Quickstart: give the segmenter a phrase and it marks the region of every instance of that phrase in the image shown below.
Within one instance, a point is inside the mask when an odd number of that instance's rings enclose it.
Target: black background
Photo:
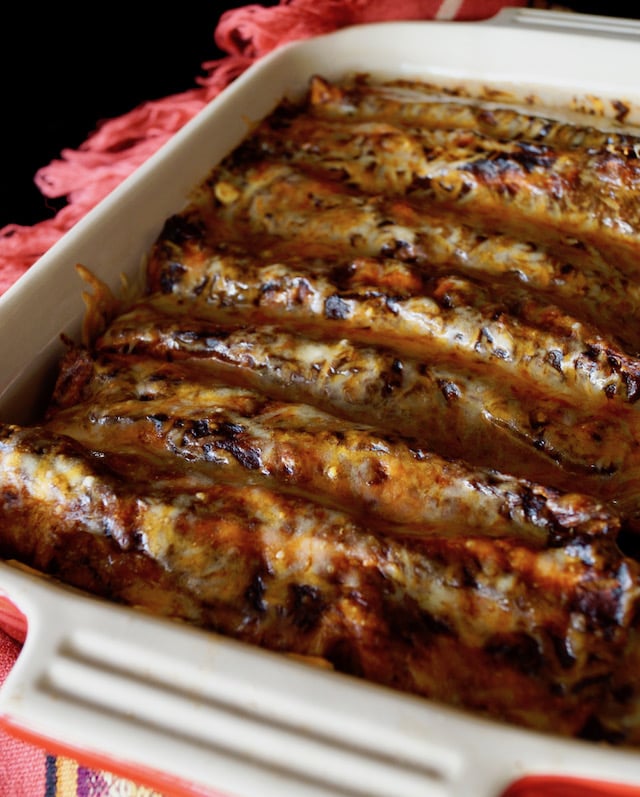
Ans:
[[[247,3],[196,3],[180,1],[166,6],[130,3],[99,5],[79,17],[57,3],[41,4],[25,3],[23,11],[13,6],[1,28],[0,57],[4,88],[1,94],[3,105],[0,117],[3,160],[0,175],[0,228],[8,223],[31,224],[54,215],[56,204],[42,196],[33,181],[36,171],[58,157],[63,148],[76,149],[95,128],[98,121],[120,116],[143,102],[194,88],[203,63],[225,56],[215,46],[213,34],[221,14],[226,9]]]
[[[8,223],[31,224],[53,215],[64,202],[44,199],[32,181],[37,170],[57,157],[63,148],[77,149],[101,120],[120,116],[145,101],[194,88],[203,63],[224,56],[215,46],[213,34],[222,12],[248,3],[194,3],[183,0],[166,6],[129,3],[100,5],[83,12],[54,3],[44,4],[23,3],[23,8],[4,9],[0,52],[3,109],[0,117],[3,160],[0,182],[0,228]],[[627,2],[571,2],[573,9],[599,14],[631,16]]]

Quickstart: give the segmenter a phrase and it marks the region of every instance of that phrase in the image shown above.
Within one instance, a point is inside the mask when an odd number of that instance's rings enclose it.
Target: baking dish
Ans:
[[[582,778],[582,785],[567,781],[565,793],[586,793],[585,778],[595,793],[640,793],[640,760],[637,753],[556,739],[492,723],[175,624],[171,624],[89,598],[10,564],[1,564],[0,587],[5,598],[4,625],[19,634],[22,630],[14,605],[25,615],[28,632],[23,652],[0,694],[0,711],[4,725],[22,735],[177,794],[415,795],[534,794],[565,778]],[[195,182],[246,134],[250,122],[264,116],[283,95],[301,92],[314,72],[332,78],[351,71],[420,78],[445,85],[506,91],[524,101],[532,97],[550,107],[586,110],[605,123],[624,111],[627,124],[640,122],[640,90],[635,86],[640,28],[636,23],[555,13],[511,10],[483,23],[387,23],[353,28],[278,50],[248,71],[51,250],[0,301],[2,379],[0,417],[11,422],[32,419],[48,387],[61,346],[59,334],[77,335],[85,308],[74,266],[80,261],[117,292],[123,273],[135,282],[142,259],[166,217],[182,207]]]

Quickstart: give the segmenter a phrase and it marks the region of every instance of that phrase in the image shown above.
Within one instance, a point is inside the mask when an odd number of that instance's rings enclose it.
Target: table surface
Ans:
[[[2,138],[6,158],[3,164],[3,190],[0,194],[0,228],[9,223],[31,224],[54,215],[56,203],[43,197],[32,181],[36,171],[58,157],[63,148],[77,148],[101,120],[120,116],[146,100],[158,98],[193,88],[203,62],[223,57],[213,41],[213,33],[222,12],[227,9],[247,5],[243,2],[201,4],[182,0],[178,12],[163,12],[143,17],[130,14],[130,5],[113,3],[95,19],[91,16],[77,21],[62,15],[58,4],[44,4],[34,15],[32,3],[13,4],[3,14],[5,31],[12,30],[19,46],[0,48],[0,64],[3,69],[4,119]],[[612,16],[640,16],[640,11],[630,10],[626,1],[567,0],[561,4],[574,10]]]

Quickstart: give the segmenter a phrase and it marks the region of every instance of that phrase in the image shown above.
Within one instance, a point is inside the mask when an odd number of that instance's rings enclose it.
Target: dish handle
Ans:
[[[489,19],[478,23],[484,25],[519,28],[530,28],[552,32],[553,31],[593,36],[603,36],[609,38],[640,40],[640,20],[575,12],[530,8],[506,7]]]
[[[539,776],[549,764],[549,742],[544,737],[494,723],[323,668],[311,662],[264,650],[185,625],[99,600],[16,565],[0,561],[0,606],[18,630],[28,627],[23,649],[0,691],[0,722],[8,731],[87,765],[127,777],[169,795],[184,797],[285,797],[390,797],[544,797],[640,797],[640,786],[612,786],[603,782],[613,778],[611,761],[600,752],[588,750],[592,779],[585,780],[584,754],[566,756],[572,768],[558,776]],[[637,762],[623,764],[618,775],[628,783],[636,782]],[[14,604],[18,621],[6,607]],[[521,768],[528,761],[529,777]]]
[[[285,655],[269,652],[172,621],[96,599],[19,567],[0,562],[0,599],[23,613],[28,628],[23,649],[0,691],[0,722],[9,732],[92,767],[102,768],[170,794],[184,797],[233,795],[237,797],[281,797],[287,793],[302,797],[385,797],[396,793],[408,797],[452,797],[464,772],[464,758],[449,744],[426,732],[424,707],[411,700],[399,711],[396,694]]]

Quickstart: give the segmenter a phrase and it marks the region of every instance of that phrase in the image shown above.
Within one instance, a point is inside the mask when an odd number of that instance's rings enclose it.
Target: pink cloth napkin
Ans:
[[[4,292],[51,246],[82,217],[161,146],[205,105],[256,60],[283,44],[354,24],[397,19],[446,19],[473,20],[489,18],[506,6],[541,5],[526,0],[334,0],[283,0],[276,6],[249,5],[223,13],[214,34],[215,43],[226,57],[202,64],[205,77],[197,80],[196,86],[184,92],[142,104],[123,116],[104,122],[77,150],[64,149],[58,159],[40,169],[35,176],[36,185],[47,198],[65,198],[66,204],[55,216],[30,227],[11,224],[0,230],[0,295]],[[79,762],[18,739],[0,729],[0,797],[153,797],[159,793],[106,771],[93,769]],[[20,651],[20,643],[0,630],[0,684],[4,681]]]

